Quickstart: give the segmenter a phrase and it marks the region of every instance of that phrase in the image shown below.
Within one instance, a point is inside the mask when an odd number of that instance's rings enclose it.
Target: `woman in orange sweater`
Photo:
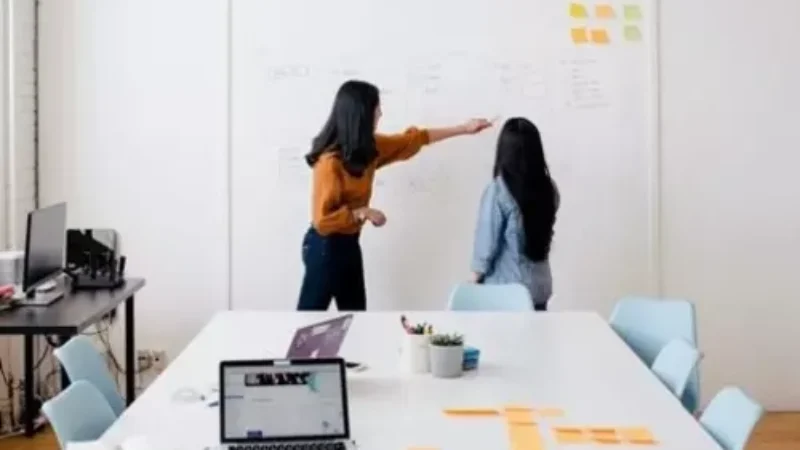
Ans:
[[[363,224],[368,221],[378,228],[386,224],[386,217],[380,210],[369,207],[375,171],[392,163],[408,159],[418,153],[423,146],[460,135],[475,134],[491,126],[490,122],[484,119],[474,119],[455,127],[422,129],[412,127],[398,135],[382,135],[374,133],[381,113],[378,89],[369,83],[351,80],[344,83],[337,92],[331,113],[321,131],[312,142],[312,150],[305,158],[313,171],[312,204],[312,225],[303,239],[302,254],[305,271],[297,310],[327,310],[334,297],[339,310],[359,311],[366,309],[366,294],[359,235]]]

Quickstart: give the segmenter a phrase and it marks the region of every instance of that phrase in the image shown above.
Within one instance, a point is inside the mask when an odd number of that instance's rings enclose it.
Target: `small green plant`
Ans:
[[[451,334],[436,334],[432,336],[430,340],[430,344],[434,346],[446,347],[450,347],[463,346],[464,340],[463,335],[453,333]]]

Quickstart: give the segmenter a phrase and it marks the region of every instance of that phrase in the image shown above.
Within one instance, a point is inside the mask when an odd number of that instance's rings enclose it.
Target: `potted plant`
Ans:
[[[430,337],[430,369],[433,376],[441,378],[453,378],[460,377],[463,372],[463,363],[464,341],[463,336],[458,334],[436,334]]]

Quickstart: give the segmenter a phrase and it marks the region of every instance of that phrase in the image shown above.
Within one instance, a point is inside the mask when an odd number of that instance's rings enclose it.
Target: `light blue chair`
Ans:
[[[456,286],[451,294],[449,305],[450,311],[533,311],[533,303],[528,289],[519,284],[489,284],[463,283]]]
[[[658,354],[652,365],[651,369],[656,376],[669,388],[678,399],[681,399],[694,369],[700,358],[700,353],[695,347],[685,340],[680,337],[669,342]]]
[[[696,327],[696,315],[694,306],[690,301],[629,297],[621,300],[616,304],[609,321],[612,328],[640,358],[650,368],[656,357],[663,347],[673,339],[682,338],[695,347],[699,349]],[[681,400],[686,409],[693,413],[698,409],[700,396],[699,365],[695,365]]]
[[[125,403],[118,391],[116,384],[106,365],[104,358],[95,348],[90,338],[86,336],[75,336],[62,346],[54,350],[54,354],[66,372],[71,382],[84,380],[92,384],[105,398],[115,415],[119,416],[125,409]]]
[[[49,421],[55,433],[61,448],[65,449],[68,443],[77,442],[93,441],[100,438],[116,419],[114,412],[98,389],[86,381],[78,380],[42,406],[42,410]]]
[[[701,424],[706,430],[720,445],[725,450],[744,450],[754,428],[759,421],[764,412],[762,406],[746,395],[741,389],[734,387],[726,387],[721,390],[712,400],[702,414],[699,420]]]

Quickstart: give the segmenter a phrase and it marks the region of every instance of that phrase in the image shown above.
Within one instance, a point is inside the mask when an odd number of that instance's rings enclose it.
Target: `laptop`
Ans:
[[[344,360],[337,358],[321,358],[294,360],[224,361],[220,363],[220,438],[224,448],[231,450],[350,450],[356,448],[350,438],[349,420]]]
[[[317,323],[298,329],[295,334],[287,351],[287,358],[293,359],[302,358],[333,358],[338,356],[339,351],[346,336],[353,319],[353,314],[348,314],[342,316]]]

